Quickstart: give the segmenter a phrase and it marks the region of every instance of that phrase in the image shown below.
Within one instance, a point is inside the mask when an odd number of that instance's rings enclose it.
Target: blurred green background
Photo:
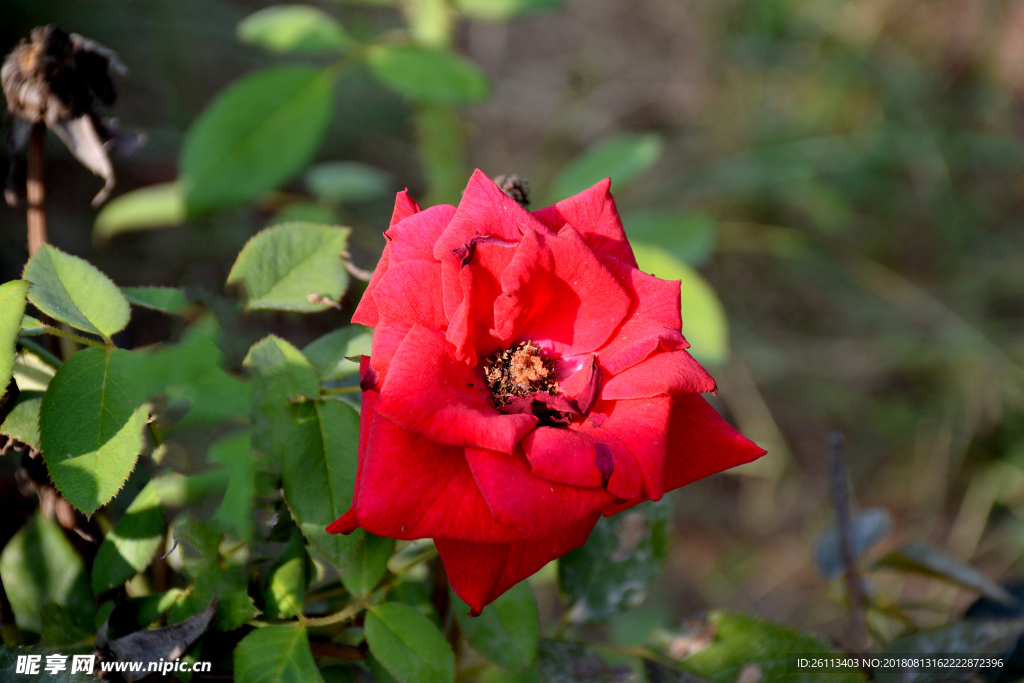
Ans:
[[[506,21],[455,17],[452,46],[480,66],[493,83],[489,99],[458,109],[465,164],[458,166],[458,140],[449,140],[462,183],[472,168],[529,179],[534,209],[574,183],[570,164],[590,149],[627,144],[612,185],[631,238],[662,247],[700,270],[720,298],[728,319],[729,354],[699,348],[720,386],[716,407],[770,452],[757,464],[692,485],[679,493],[671,558],[652,596],[605,635],[621,642],[712,606],[736,609],[831,637],[843,638],[848,621],[836,591],[814,568],[814,542],[832,518],[827,475],[830,431],[843,431],[856,509],[883,507],[893,514],[894,532],[877,553],[912,539],[927,541],[1001,579],[1023,573],[1024,529],[1024,2],[1007,0],[571,0]],[[91,198],[101,185],[51,135],[47,145],[50,237],[59,248],[90,260],[120,285],[166,285],[205,289],[210,307],[227,306],[222,283],[245,240],[281,215],[315,215],[354,227],[351,250],[354,263],[370,270],[381,250],[393,192],[407,186],[415,197],[458,201],[458,193],[425,174],[412,106],[358,68],[342,74],[330,127],[314,161],[366,163],[384,173],[366,195],[339,203],[315,199],[316,181],[302,175],[256,203],[170,227],[94,240]],[[237,40],[237,22],[269,2],[213,0],[3,0],[0,49],[5,53],[34,26],[51,22],[113,48],[129,68],[112,113],[150,137],[141,154],[116,162],[118,193],[174,179],[184,132],[219,91],[243,74],[279,63],[330,64],[330,58],[273,54]],[[358,289],[349,293],[345,310],[305,316],[271,313],[250,316],[227,336],[235,366],[250,343],[270,330],[300,345],[348,322]],[[925,625],[959,615],[976,594],[882,570],[869,577],[879,591],[922,606],[914,615]],[[312,3],[340,20],[353,36],[369,38],[404,24],[400,11],[385,2],[323,2]],[[4,206],[0,208],[0,282],[18,278],[26,258],[24,212]],[[35,505],[18,494],[11,461],[0,466],[0,548]],[[175,322],[139,311],[120,344],[133,347],[177,337]],[[537,578],[544,618],[556,620],[558,607],[550,575]],[[696,340],[701,321],[684,319],[684,333]]]

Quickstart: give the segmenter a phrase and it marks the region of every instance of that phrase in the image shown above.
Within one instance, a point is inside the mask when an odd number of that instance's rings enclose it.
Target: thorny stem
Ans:
[[[391,579],[361,598],[350,603],[339,612],[322,617],[310,618],[299,615],[300,620],[306,628],[315,628],[348,622],[355,619],[361,611],[371,606],[376,600],[385,595],[400,581],[397,575]]]
[[[94,347],[105,348],[107,345],[101,342],[94,340],[54,327],[48,325],[44,325],[45,333],[58,337],[65,338],[84,345]]]
[[[333,625],[347,622],[353,620],[363,610],[370,606],[373,602],[378,597],[376,593],[371,593],[365,597],[351,603],[337,613],[317,618],[305,618],[301,620],[307,629]]]
[[[831,434],[832,455],[831,462],[831,484],[833,500],[836,511],[841,555],[845,570],[845,575],[851,607],[857,648],[866,650],[871,644],[866,629],[863,585],[857,566],[854,552],[850,522],[850,512],[847,473],[844,463],[842,450],[844,438],[841,432],[836,431]]]
[[[27,213],[28,232],[27,233],[29,257],[33,256],[47,240],[46,212],[45,207],[45,175],[44,146],[46,127],[44,123],[35,123],[32,127],[28,152],[26,193],[28,206]]]

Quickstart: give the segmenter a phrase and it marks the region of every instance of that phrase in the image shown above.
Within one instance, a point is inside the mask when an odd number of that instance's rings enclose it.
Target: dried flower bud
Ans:
[[[507,195],[512,198],[523,207],[527,207],[530,203],[529,198],[530,189],[528,180],[521,179],[515,174],[510,175],[500,175],[494,178],[494,183]]]
[[[114,185],[114,175],[108,152],[112,150],[122,154],[131,153],[141,145],[143,137],[136,133],[119,131],[116,120],[99,118],[98,106],[112,104],[117,94],[109,72],[124,74],[126,70],[114,52],[93,41],[76,34],[69,34],[54,26],[50,25],[33,29],[30,40],[22,40],[6,58],[0,71],[0,82],[11,113],[17,118],[8,143],[13,161],[5,195],[9,204],[18,198],[20,188],[14,187],[23,175],[14,165],[20,163],[20,156],[27,146],[31,127],[36,124],[45,124],[59,136],[79,162],[105,181],[104,187],[92,202],[96,206],[104,201]]]

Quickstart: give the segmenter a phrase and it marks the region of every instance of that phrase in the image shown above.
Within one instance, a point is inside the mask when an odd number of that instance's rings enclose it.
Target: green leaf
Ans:
[[[184,571],[195,580],[191,587],[168,611],[167,624],[179,623],[205,609],[216,599],[215,627],[221,631],[233,631],[254,618],[259,612],[249,594],[249,577],[246,567],[238,565],[238,557],[223,557],[218,550],[224,535],[207,522],[187,522],[176,526],[173,532],[176,539],[186,541],[199,552],[200,558],[185,565]]]
[[[184,589],[172,588],[168,590],[136,598],[129,598],[126,602],[134,611],[134,621],[139,628],[143,629],[161,619],[175,603],[181,600],[185,593]]]
[[[714,252],[717,241],[717,225],[713,218],[705,214],[683,212],[659,209],[651,209],[623,214],[622,220],[630,240],[656,244],[662,247],[693,267],[698,267],[707,262]]]
[[[569,619],[575,623],[591,623],[605,621],[640,604],[660,572],[667,556],[673,498],[669,495],[656,502],[648,501],[611,517],[601,517],[586,544],[566,554],[559,562],[559,579],[566,598]]]
[[[323,683],[323,679],[315,665],[305,629],[298,624],[268,626],[254,631],[241,640],[234,652],[234,679],[236,683]]]
[[[816,670],[789,669],[790,654],[825,655],[837,654],[828,645],[816,639],[778,625],[743,615],[719,611],[710,613],[707,620],[717,631],[713,643],[691,655],[679,664],[681,668],[703,677],[714,683],[734,683],[742,670],[749,665],[756,664],[762,671],[761,680],[776,683],[821,683],[821,674]],[[829,680],[838,683],[865,682],[865,677],[858,670],[845,670],[829,671]]]
[[[490,661],[506,670],[521,671],[530,666],[536,657],[540,632],[538,609],[532,588],[525,581],[517,584],[485,608],[479,616],[469,617],[469,606],[454,594],[455,614],[468,641],[475,649]]]
[[[510,19],[522,14],[545,10],[557,9],[564,4],[564,0],[456,0],[455,4],[459,11],[471,18],[493,21],[502,21]]]
[[[80,330],[102,336],[107,339],[127,325],[130,315],[129,303],[111,280],[85,260],[65,253],[45,243],[29,261],[25,267],[24,276],[31,284],[27,298],[45,314]]]
[[[414,45],[378,45],[368,49],[366,59],[372,73],[384,84],[395,91],[416,100],[443,103],[452,103],[478,101],[488,97],[491,88],[486,77],[474,63],[451,51]]]
[[[366,652],[366,664],[374,679],[378,683],[398,683],[397,679],[386,669],[374,655],[372,651]]]
[[[278,559],[269,570],[264,595],[265,605],[264,614],[269,619],[287,619],[302,613],[309,575],[307,554],[302,536],[295,530]]]
[[[163,543],[167,526],[157,493],[157,488],[151,481],[140,492],[113,529],[108,534],[98,550],[92,569],[92,587],[94,594],[98,594],[121,585],[148,567]]]
[[[175,424],[174,429],[179,430],[192,426],[218,424],[233,418],[237,419],[250,413],[252,405],[252,392],[247,382],[222,370],[224,355],[217,346],[220,331],[211,315],[198,320],[188,328],[181,342],[164,350],[151,353],[144,349],[132,354],[131,390],[137,402],[141,403],[161,392],[166,392],[168,397],[181,405],[191,405],[191,409]]]
[[[15,405],[0,426],[0,435],[8,437],[36,449],[40,449],[39,426],[39,413],[43,395],[39,392],[22,391]]]
[[[93,229],[93,241],[102,243],[121,233],[173,226],[184,223],[186,219],[185,202],[181,184],[176,181],[144,187],[128,192],[113,199],[102,208],[96,218]]]
[[[938,549],[922,543],[911,542],[898,549],[887,554],[878,560],[876,568],[888,568],[906,572],[920,574],[938,579],[976,591],[997,602],[1007,605],[1014,605],[1018,601],[1008,591],[988,577],[956,557],[951,556]]]
[[[0,555],[0,574],[19,628],[40,633],[43,609],[50,602],[66,607],[74,613],[91,616],[97,608],[89,587],[89,580],[81,560],[58,526],[37,513],[12,537]]]
[[[54,602],[50,602],[45,607],[42,614],[42,623],[40,644],[47,646],[66,646],[90,642],[96,633],[90,618],[83,618],[83,615],[74,613]]]
[[[180,159],[181,181],[189,214],[198,214],[247,201],[273,189],[299,171],[314,154],[323,136],[332,113],[335,71],[302,66],[282,66],[252,74],[229,86],[203,113],[188,132]]]
[[[212,497],[219,496],[226,490],[227,482],[227,471],[223,469],[212,469],[193,476],[186,476],[176,473],[169,473],[155,478],[150,481],[155,487],[161,504],[166,507],[183,507],[187,505],[198,505]]]
[[[256,372],[264,383],[263,390],[275,401],[280,403],[297,402],[304,398],[314,399],[319,398],[320,388],[317,376],[311,364],[301,352],[287,341],[273,335],[269,335],[252,346],[243,362],[244,366]]]
[[[387,195],[391,185],[391,178],[387,173],[368,165],[355,162],[329,162],[313,166],[305,173],[305,182],[310,191],[319,199],[342,204],[363,202],[381,198]]]
[[[22,319],[20,327],[19,335],[24,336],[35,336],[45,333],[45,328],[43,323],[37,319],[26,314]]]
[[[684,335],[691,346],[689,350],[696,359],[702,363],[713,365],[722,365],[727,361],[729,349],[728,336],[728,323],[723,306],[712,288],[697,271],[659,246],[635,242],[631,245],[641,270],[666,280],[681,280],[681,309]]]
[[[401,683],[453,683],[455,676],[455,658],[450,646],[436,626],[425,616],[410,606],[400,603],[385,603],[368,609],[365,624],[365,636],[370,649],[383,667]]]
[[[248,296],[246,309],[275,309],[314,312],[326,310],[329,305],[308,299],[311,293],[337,300],[346,292],[349,280],[341,255],[346,251],[350,229],[302,222],[282,224],[262,230],[246,243],[230,272],[227,281],[229,285],[243,283]]]
[[[316,373],[300,352],[287,342],[271,335],[252,347],[243,364],[252,371],[254,409],[253,414],[253,448],[272,459],[268,464],[276,472],[276,465],[290,448],[291,433],[295,428],[292,403],[308,398],[318,398],[320,389]]]
[[[353,47],[354,41],[339,22],[327,13],[313,6],[296,4],[270,6],[245,17],[236,27],[236,35],[241,42],[260,46],[277,53],[293,52],[343,51]]]
[[[146,406],[138,407],[129,390],[132,358],[129,352],[118,349],[90,348],[77,353],[61,366],[50,383],[42,402],[39,423],[42,449],[49,473],[57,489],[76,508],[89,515],[116,495],[130,474],[143,447],[142,431],[147,417]]]
[[[304,348],[303,353],[315,369],[321,381],[332,381],[357,373],[359,369],[359,361],[348,360],[349,357],[357,357],[370,354],[372,343],[373,329],[358,325],[351,325],[331,332],[314,341]]]
[[[364,532],[360,530],[348,535],[326,533],[326,526],[340,517],[351,507],[357,464],[357,449],[359,434],[359,417],[353,408],[339,401],[305,402],[292,408],[293,430],[289,435],[289,446],[282,454],[282,481],[285,499],[291,513],[307,540],[328,559],[340,574],[344,573],[363,542]]]
[[[170,314],[181,315],[189,308],[191,304],[183,291],[176,288],[145,286],[143,287],[130,287],[120,288],[122,292],[131,304]]]
[[[252,518],[254,479],[253,464],[251,454],[251,430],[247,429],[218,440],[210,448],[208,461],[223,464],[228,471],[228,484],[221,504],[214,516],[213,521],[218,527],[244,540],[252,540]]]
[[[1009,655],[1015,643],[1024,633],[1024,620],[1018,619],[982,620],[966,619],[946,626],[920,631],[893,639],[886,646],[884,652],[894,654],[914,653],[917,657],[945,657],[955,655],[992,656]],[[904,680],[916,683],[951,683],[974,679],[969,676],[973,669],[937,669],[905,670],[900,667],[879,667],[875,671],[879,683],[899,683]],[[1013,668],[1015,654],[1006,668]],[[1012,680],[1017,677],[1010,675],[1005,680]],[[990,669],[989,673],[998,673]],[[1002,675],[997,680],[1004,680]]]
[[[549,203],[554,203],[584,191],[605,178],[611,178],[613,189],[619,190],[654,165],[662,155],[663,143],[657,134],[625,134],[608,139],[592,147],[561,169],[552,182]]]
[[[258,615],[259,611],[248,592],[248,576],[243,567],[210,568],[197,576],[191,592],[173,605],[168,613],[168,623],[178,623],[202,611],[215,599],[217,603],[215,622],[216,629],[222,631],[232,631],[239,628]]]
[[[394,543],[393,539],[383,538],[365,532],[363,541],[341,576],[342,583],[351,594],[361,597],[368,595],[381,580],[387,572],[387,565],[394,548]]]
[[[0,284],[0,400],[4,395],[13,373],[15,361],[17,337],[21,331],[27,293],[29,286],[27,282],[20,280]]]
[[[859,559],[892,532],[893,522],[891,515],[884,508],[874,508],[852,514],[850,521],[850,529],[854,558]],[[833,522],[818,539],[815,556],[819,570],[826,579],[833,579],[845,574],[845,567],[842,558],[838,526]]]

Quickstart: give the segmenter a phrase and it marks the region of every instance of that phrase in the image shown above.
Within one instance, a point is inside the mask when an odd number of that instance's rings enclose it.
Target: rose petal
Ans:
[[[687,394],[673,397],[665,465],[665,491],[672,490],[707,476],[755,460],[767,452],[742,435],[722,418],[700,395]]]
[[[671,398],[666,396],[632,400],[600,401],[594,407],[592,415],[604,415],[603,421],[594,426],[598,432],[603,431],[611,435],[628,449],[641,473],[645,498],[656,500],[661,498],[665,490],[664,474],[666,445],[668,436],[668,422],[671,411]],[[638,498],[638,494],[623,489],[618,497],[626,499]]]
[[[573,424],[567,428],[557,427],[538,427],[523,440],[523,448],[533,474],[549,481],[576,487],[599,488],[605,487],[615,498],[631,498],[643,495],[644,487],[644,475],[635,458],[626,445],[614,434],[605,428],[607,421],[600,427],[595,427],[588,421]],[[610,452],[612,460],[611,474],[607,479],[606,458]]]
[[[360,355],[360,381],[359,386],[362,391],[379,391],[379,384],[381,379],[380,374],[377,370],[372,367],[369,356]]]
[[[680,331],[682,325],[681,314],[680,283],[676,281],[665,281],[623,264],[614,259],[605,257],[603,261],[629,295],[633,303],[621,326],[598,354],[598,362],[609,375],[614,375],[646,358],[657,349],[673,350],[689,347]]]
[[[367,448],[360,460],[355,507],[358,524],[372,534],[407,540],[443,535],[452,539],[493,542],[517,540],[522,537],[509,527],[499,524],[493,516],[470,471],[463,449],[444,446],[397,426],[378,413],[372,421]]]
[[[451,345],[446,341],[442,332],[416,326],[410,330],[392,359],[382,386],[376,410],[403,428],[417,432],[441,444],[453,446],[473,446],[511,453],[520,439],[534,427],[538,419],[531,415],[501,415],[491,404],[489,390],[481,374],[469,366],[454,359]]]
[[[337,534],[349,534],[356,530],[360,526],[358,520],[355,507],[349,510],[341,517],[330,524],[325,529],[328,533]]]
[[[399,346],[412,327],[409,323],[387,320],[381,320],[374,331],[371,352],[371,366],[380,374],[379,384],[386,376],[390,362]]]
[[[534,475],[524,455],[520,452],[509,454],[483,449],[466,448],[466,457],[474,477],[497,522],[513,528],[525,538],[535,538],[549,535],[592,514],[616,498],[603,488],[583,488],[553,483]]]
[[[498,347],[498,342],[489,332],[494,326],[494,301],[501,293],[501,286],[498,279],[515,255],[515,244],[500,241],[488,243],[480,242],[468,243],[465,265],[459,258],[457,270],[452,266],[444,268],[444,277],[457,277],[462,294],[460,305],[449,315],[449,325],[446,336],[455,348],[456,358],[474,366]],[[452,262],[446,260],[446,266]]]
[[[697,361],[685,350],[676,351],[659,353],[623,371],[607,380],[601,393],[602,399],[609,400],[643,398],[661,395],[690,394],[716,391],[715,381]]]
[[[386,244],[382,254],[364,293],[353,315],[352,322],[373,327],[377,325],[379,312],[371,294],[388,269],[389,263],[390,242]],[[392,227],[402,220],[422,210],[416,201],[412,199],[407,190],[397,193],[397,195],[390,226]],[[384,238],[388,238],[386,232]]]
[[[637,266],[634,254],[629,244],[613,198],[609,190],[612,181],[606,178],[591,188],[549,207],[533,212],[534,217],[549,227],[552,231],[557,232],[566,224],[572,226],[587,242],[595,252],[604,252],[614,257],[625,264],[633,267]]]
[[[410,216],[420,212],[422,210],[420,206],[411,196],[407,188],[396,194],[396,199],[390,224],[390,226],[394,226],[401,221]]]
[[[379,312],[373,297],[373,293],[381,280],[388,270],[390,258],[390,243],[385,245],[380,259],[355,310],[352,319],[352,323],[374,327],[378,324]]]
[[[584,544],[600,515],[595,514],[544,538],[508,543],[468,543],[436,537],[435,542],[452,588],[478,615],[486,606],[514,585],[535,573],[551,561]]]
[[[619,327],[631,306],[630,297],[619,282],[573,229],[566,226],[557,236],[528,230],[523,236],[512,260],[501,275],[502,295],[497,298],[494,307],[495,329],[491,332],[505,344],[525,340],[532,340],[560,355],[585,353],[600,348]]]
[[[374,415],[374,408],[378,395],[377,390],[362,390],[360,417],[359,440],[357,450],[357,469],[353,494],[352,507],[340,518],[328,526],[326,530],[330,533],[341,533],[348,534],[355,530],[359,525],[357,513],[359,485],[365,460],[366,447],[369,442],[370,429]],[[360,359],[360,373],[363,378],[373,370],[370,364],[370,358],[364,355]]]
[[[408,260],[423,260],[433,262],[438,261],[433,256],[433,245],[450,222],[456,210],[452,205],[435,205],[393,224],[385,234],[389,238],[392,249],[392,264]]]
[[[475,235],[495,236],[509,242],[518,242],[524,230],[532,229],[536,231],[548,232],[547,228],[516,202],[497,187],[488,176],[478,169],[472,174],[461,201],[451,221],[435,243],[433,253],[436,260],[443,261],[456,258],[452,253]]]
[[[581,414],[587,415],[591,410],[601,393],[603,385],[603,374],[601,369],[593,359],[590,365],[586,370],[586,378],[582,388],[576,395],[575,400]]]
[[[419,260],[409,260],[404,262],[392,263],[387,274],[381,279],[373,294],[381,319],[402,322],[412,325],[419,325],[433,329],[444,330],[447,325],[441,293],[441,265],[435,262]]]

